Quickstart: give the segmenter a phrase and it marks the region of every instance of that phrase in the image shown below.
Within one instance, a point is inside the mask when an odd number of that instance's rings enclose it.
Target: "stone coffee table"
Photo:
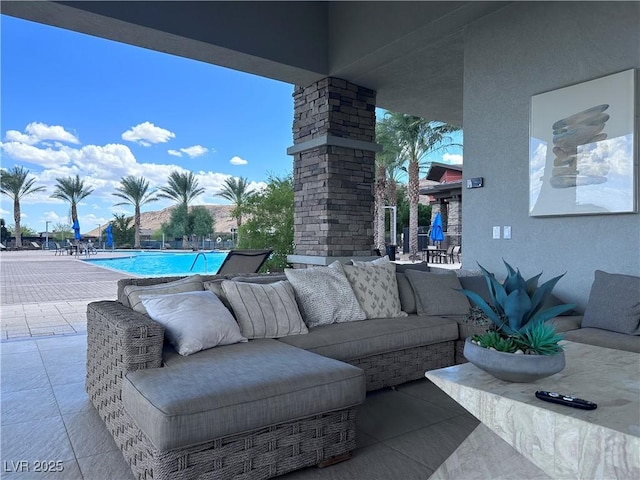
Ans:
[[[623,479],[640,478],[640,354],[564,341],[566,367],[562,372],[532,383],[510,383],[495,378],[469,363],[427,372],[425,376],[481,421],[487,427],[551,478],[580,478]],[[535,397],[535,390],[548,390],[571,395],[597,403],[597,410],[587,411],[542,401]],[[506,473],[500,470],[495,478]],[[487,443],[486,448],[491,449],[492,445]]]

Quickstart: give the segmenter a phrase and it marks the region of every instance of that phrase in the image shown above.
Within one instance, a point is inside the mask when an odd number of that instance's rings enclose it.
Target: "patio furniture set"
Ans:
[[[285,274],[213,275],[178,278],[135,278],[118,281],[118,300],[89,303],[87,311],[88,346],[86,387],[90,398],[137,478],[269,478],[304,467],[330,464],[348,458],[355,445],[355,415],[367,392],[425,377],[424,372],[465,362],[462,352],[465,337],[485,328],[463,322],[471,307],[466,297],[455,290],[463,287],[487,296],[486,281],[476,272],[429,269],[426,264],[395,265],[384,258],[372,262],[286,270]],[[597,272],[585,318],[576,314],[555,319],[569,340],[640,352],[639,322],[622,296],[639,278]],[[609,306],[622,314],[598,317]],[[594,303],[608,297],[604,307]]]

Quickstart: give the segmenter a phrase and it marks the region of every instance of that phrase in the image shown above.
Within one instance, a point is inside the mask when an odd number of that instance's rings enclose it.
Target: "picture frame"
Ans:
[[[638,128],[636,116],[637,102],[637,71],[632,69],[589,81],[532,96],[530,116],[529,171],[529,216],[544,216],[638,213]]]

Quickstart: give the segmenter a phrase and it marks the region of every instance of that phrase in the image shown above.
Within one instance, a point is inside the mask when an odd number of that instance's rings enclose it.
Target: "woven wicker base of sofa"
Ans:
[[[352,365],[362,368],[365,372],[367,391],[399,385],[406,382],[423,378],[426,371],[454,365],[454,341],[449,341],[429,345],[400,350],[348,361]]]
[[[166,451],[157,450],[124,410],[114,417],[114,421],[107,425],[137,479],[174,480],[201,478],[254,480],[271,478],[298,469],[320,464],[335,457],[343,456],[355,449],[355,409],[345,409],[259,429],[214,440],[193,446]]]

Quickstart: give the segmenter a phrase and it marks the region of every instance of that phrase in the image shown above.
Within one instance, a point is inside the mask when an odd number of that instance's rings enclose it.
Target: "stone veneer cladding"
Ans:
[[[371,255],[373,246],[373,191],[375,152],[375,91],[335,78],[326,78],[306,87],[296,87],[293,94],[294,99],[293,146],[290,150],[294,157],[294,234],[295,254],[326,257],[355,256]]]

